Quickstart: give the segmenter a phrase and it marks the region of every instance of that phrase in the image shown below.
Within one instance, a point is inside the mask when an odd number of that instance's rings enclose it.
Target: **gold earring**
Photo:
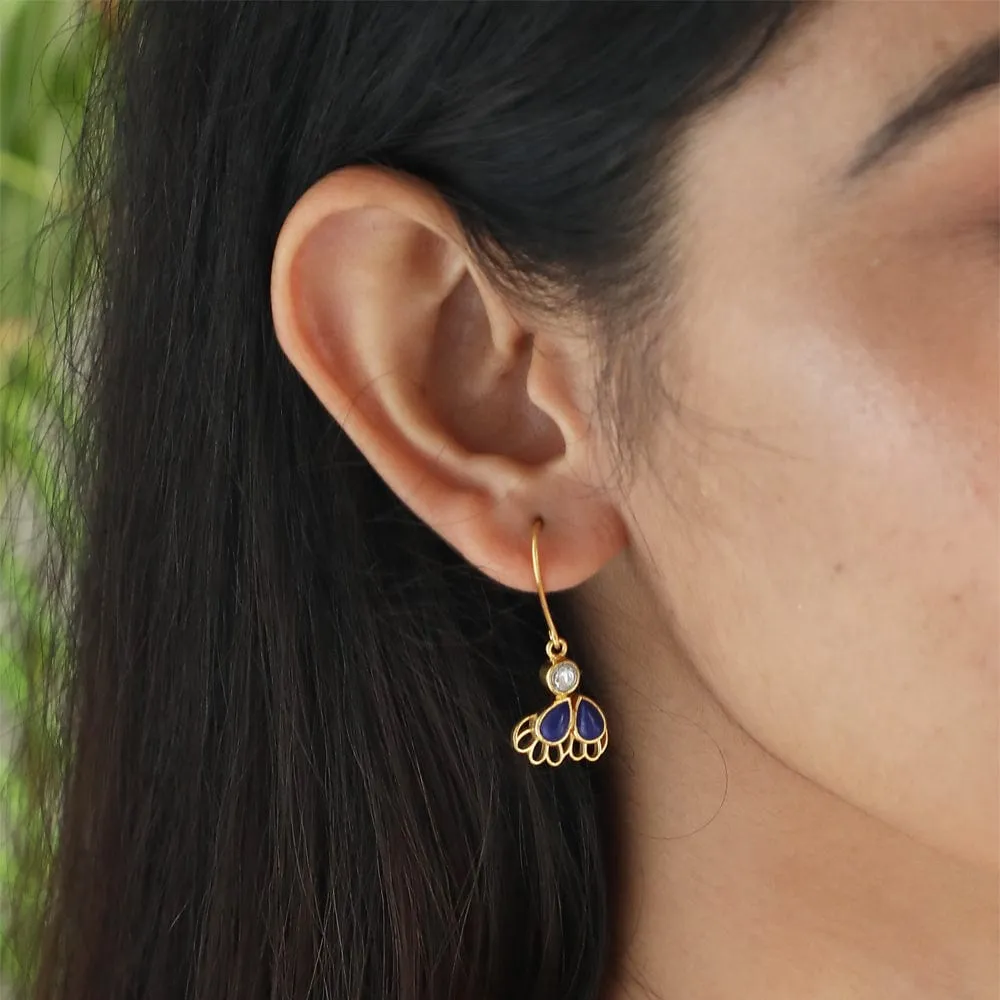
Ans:
[[[529,715],[518,722],[511,732],[512,747],[518,752],[526,755],[532,764],[560,765],[565,759],[596,761],[608,746],[607,722],[602,709],[591,699],[576,692],[580,679],[580,670],[576,663],[566,657],[568,649],[566,641],[558,635],[549,609],[542,582],[538,550],[538,535],[543,523],[539,517],[534,523],[532,535],[532,563],[538,594],[549,632],[546,652],[550,662],[539,670],[544,683],[554,697],[552,704],[543,711]]]

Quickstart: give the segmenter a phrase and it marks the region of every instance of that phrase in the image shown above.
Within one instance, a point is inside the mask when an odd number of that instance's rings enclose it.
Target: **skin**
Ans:
[[[585,672],[601,673],[613,740],[608,754],[621,798],[621,944],[607,998],[994,998],[997,994],[1000,569],[998,527],[1000,118],[995,90],[976,95],[853,184],[840,177],[867,134],[952,57],[999,28],[995,3],[833,3],[772,53],[731,97],[691,126],[682,155],[674,292],[652,331],[662,342],[662,407],[648,411],[632,474],[622,480],[611,436],[596,419],[597,359],[585,316],[541,314],[505,298],[475,266],[456,221],[432,187],[379,168],[347,167],[320,180],[289,213],[275,251],[271,290],[276,333],[289,360],[400,497],[473,563],[506,585],[531,590],[531,521],[545,518],[540,552],[549,589],[575,586],[586,628],[570,650]]]

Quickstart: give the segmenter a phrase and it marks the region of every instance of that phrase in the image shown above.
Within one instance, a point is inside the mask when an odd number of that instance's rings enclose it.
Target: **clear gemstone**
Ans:
[[[565,662],[556,667],[553,671],[551,677],[552,687],[561,693],[567,693],[573,690],[578,682],[579,673],[577,668],[573,663]]]

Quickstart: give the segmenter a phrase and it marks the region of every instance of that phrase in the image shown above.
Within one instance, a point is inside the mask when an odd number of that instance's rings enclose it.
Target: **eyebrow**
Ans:
[[[929,132],[951,111],[968,98],[1000,83],[1000,32],[975,45],[938,73],[906,104],[868,137],[844,174],[844,180],[853,180],[887,158],[890,153],[919,135]]]

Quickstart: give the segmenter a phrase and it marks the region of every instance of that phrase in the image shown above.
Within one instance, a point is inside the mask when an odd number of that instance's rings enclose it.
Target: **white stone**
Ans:
[[[560,664],[554,669],[551,675],[551,683],[553,688],[561,693],[567,693],[573,690],[577,684],[579,679],[579,671],[575,664],[567,661]]]

